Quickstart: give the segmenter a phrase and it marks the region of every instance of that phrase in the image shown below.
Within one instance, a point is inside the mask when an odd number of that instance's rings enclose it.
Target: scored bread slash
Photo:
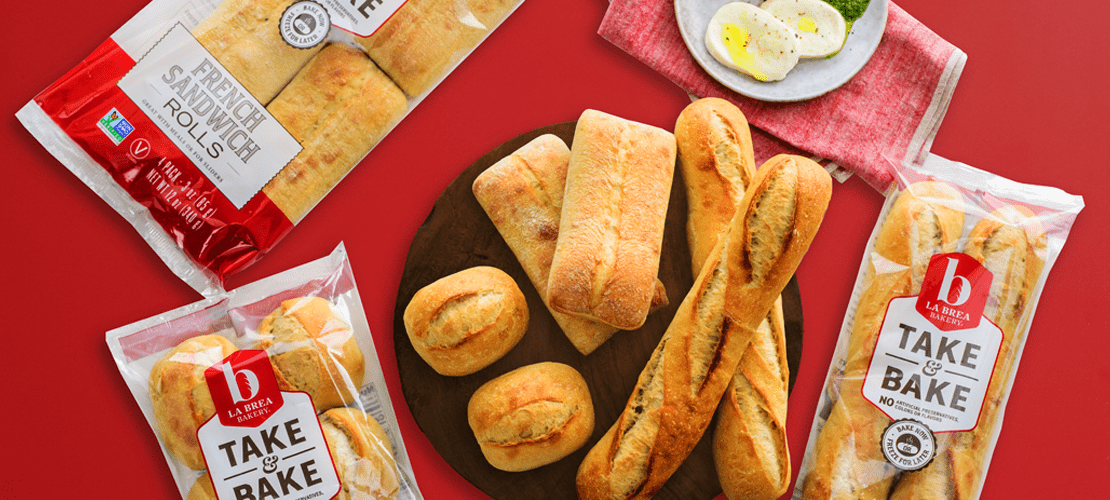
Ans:
[[[678,310],[640,377],[622,414],[597,444],[590,450],[577,472],[576,489],[582,500],[650,498],[681,465],[707,428],[721,398],[740,361],[740,355],[793,274],[817,232],[831,197],[831,178],[821,166],[800,156],[778,155],[760,168],[730,225],[727,235],[721,239]]]

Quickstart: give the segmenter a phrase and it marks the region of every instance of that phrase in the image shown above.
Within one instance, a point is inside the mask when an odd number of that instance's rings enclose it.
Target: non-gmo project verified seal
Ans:
[[[112,140],[115,145],[118,145],[135,129],[122,115],[117,109],[112,108],[109,113],[99,120],[97,124],[100,129]]]

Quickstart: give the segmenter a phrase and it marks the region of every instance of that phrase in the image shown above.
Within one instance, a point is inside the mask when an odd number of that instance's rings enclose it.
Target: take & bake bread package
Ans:
[[[345,249],[341,244],[331,255],[205,300],[107,332],[106,339],[116,364],[158,440],[182,498],[268,498],[279,499],[324,498],[423,499],[415,481]]]
[[[1082,198],[1048,187],[1021,184],[933,155],[920,167],[895,166],[896,179],[868,243],[830,367],[792,498],[797,499],[978,499],[1043,285],[1067,238],[1074,219],[1084,205]]]
[[[380,1],[300,0],[153,0],[76,67],[25,105],[16,116],[46,149],[131,223],[172,271],[205,296],[222,290],[225,278],[257,261],[280,240],[430,92],[524,0],[384,0]]]

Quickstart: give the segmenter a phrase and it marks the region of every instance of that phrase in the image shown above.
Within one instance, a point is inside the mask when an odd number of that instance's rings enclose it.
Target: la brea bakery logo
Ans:
[[[991,273],[972,257],[958,252],[933,256],[930,260],[916,306],[918,312],[942,331],[964,330],[977,327],[980,322],[993,277]]]
[[[281,407],[284,401],[265,351],[244,350],[234,352],[218,364],[207,369],[205,375],[220,422],[225,426],[255,427],[262,423]]]

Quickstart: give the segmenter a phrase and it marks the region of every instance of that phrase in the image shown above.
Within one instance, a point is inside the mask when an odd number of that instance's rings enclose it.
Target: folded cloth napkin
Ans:
[[[612,0],[599,29],[600,35],[665,76],[694,96],[725,98],[737,105],[755,128],[753,138],[757,161],[761,162],[777,153],[802,151],[827,159],[855,174],[880,191],[885,190],[893,178],[889,171],[891,162],[918,164],[924,160],[946,111],[967,55],[940,37],[893,3],[889,3],[889,13],[883,38],[868,63],[849,81],[835,90],[810,100],[786,103],[764,102],[735,93],[712,78],[695,62],[681,37],[675,16],[674,0]]]

